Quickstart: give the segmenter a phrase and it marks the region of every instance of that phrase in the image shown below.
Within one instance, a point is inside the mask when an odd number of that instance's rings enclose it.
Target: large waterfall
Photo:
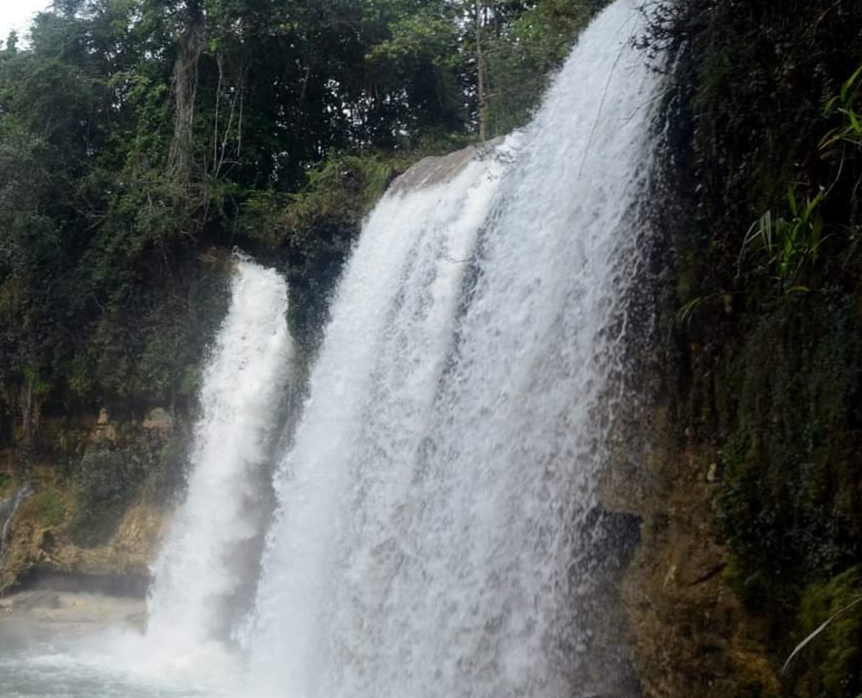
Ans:
[[[618,386],[614,380],[630,325],[624,301],[640,264],[638,206],[649,172],[650,116],[657,80],[630,42],[641,26],[633,0],[616,0],[583,35],[527,132],[495,149],[426,163],[394,186],[371,215],[341,283],[295,440],[277,476],[278,511],[270,532],[255,609],[243,633],[248,659],[247,695],[257,698],[563,697],[586,693],[577,660],[591,640],[583,602],[591,587],[597,473],[606,461],[605,442]]]
[[[254,564],[254,541],[261,533],[268,507],[260,486],[269,474],[264,467],[271,454],[290,365],[292,346],[286,325],[287,287],[278,273],[241,259],[235,263],[231,304],[204,374],[200,398],[202,413],[195,429],[186,496],[173,521],[153,570],[155,579],[149,602],[149,637],[167,652],[191,651],[210,640],[223,639],[240,605],[238,597]]]
[[[187,489],[153,569],[146,638],[122,629],[84,642],[76,634],[8,651],[0,632],[0,694],[13,696],[126,698],[136,696],[263,698],[565,698],[625,694],[614,659],[602,578],[605,549],[597,480],[610,459],[609,437],[621,398],[626,348],[640,319],[629,315],[648,236],[639,212],[649,178],[652,118],[659,79],[631,43],[643,26],[637,0],[616,0],[586,29],[528,129],[501,142],[423,161],[396,182],[368,218],[340,283],[300,416],[274,478],[275,510],[273,520],[269,463],[283,420],[292,349],[285,321],[286,285],[276,273],[240,259],[233,275],[231,305],[205,371]]]

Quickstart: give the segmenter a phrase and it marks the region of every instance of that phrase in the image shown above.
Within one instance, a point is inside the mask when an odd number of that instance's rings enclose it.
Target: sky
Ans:
[[[18,31],[22,39],[28,28],[34,14],[44,9],[50,4],[51,0],[0,0],[0,39],[5,40],[10,30],[14,29]]]

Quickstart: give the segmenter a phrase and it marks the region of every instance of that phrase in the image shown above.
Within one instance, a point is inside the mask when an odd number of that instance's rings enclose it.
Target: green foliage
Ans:
[[[64,522],[66,513],[66,503],[63,494],[55,487],[47,487],[40,492],[36,497],[33,506],[39,517],[42,524],[49,527],[54,527],[58,526]]]
[[[498,133],[520,122],[538,98],[546,73],[558,65],[579,28],[603,2],[579,0],[501,0],[484,4],[478,17],[474,2],[392,0],[265,3],[248,0],[205,0],[189,3],[155,0],[82,0],[58,4],[36,17],[25,49],[12,36],[0,52],[0,353],[0,383],[10,395],[26,384],[41,405],[103,404],[115,401],[164,404],[192,396],[206,343],[225,308],[226,289],[216,280],[222,270],[199,263],[201,250],[239,246],[284,267],[291,281],[291,324],[299,340],[313,347],[323,320],[326,298],[365,213],[393,176],[422,154],[457,148],[474,139],[477,126],[476,28],[487,44],[493,93],[488,96]]]
[[[378,154],[363,156],[344,154],[331,156],[310,170],[306,186],[297,193],[279,196],[269,191],[251,199],[240,217],[240,225],[250,238],[286,250],[290,300],[289,320],[292,334],[311,352],[321,335],[330,293],[363,219],[394,178],[423,154],[420,150],[386,156]]]
[[[826,104],[824,110],[824,116],[828,118],[837,113],[843,117],[842,125],[833,129],[821,139],[820,148],[824,153],[824,157],[833,158],[837,155],[835,151],[836,146],[849,145],[855,147],[862,147],[862,101],[862,65],[842,85],[838,94],[832,97]]]
[[[735,422],[722,451],[723,478],[720,511],[726,535],[747,574],[758,574],[773,584],[796,586],[834,574],[862,555],[862,498],[857,475],[862,469],[862,458],[853,444],[862,434],[862,416],[856,408],[862,395],[862,330],[854,300],[835,295],[824,302],[801,296],[766,319],[751,333],[724,380],[729,384],[727,392],[739,399],[733,407]]]
[[[749,571],[745,565],[737,558],[731,558],[723,573],[723,579],[743,603],[750,609],[754,611],[762,610],[770,605],[771,601],[770,595],[773,590],[773,586],[760,570]]]
[[[187,402],[195,396],[198,366],[226,311],[229,296],[226,258],[222,256],[207,264],[196,264],[192,261],[177,266],[177,271],[186,275],[175,277],[175,281],[147,289],[147,294],[132,299],[125,305],[104,314],[94,325],[90,340],[75,356],[73,366],[80,366],[76,375],[87,375],[87,381],[97,383],[121,399],[137,399],[152,404],[170,404],[176,401]],[[129,311],[134,313],[134,332],[129,332],[127,327]]]
[[[736,3],[729,0],[695,0],[646,6],[652,26],[641,44],[648,50],[669,50],[670,78],[664,100],[665,123],[656,186],[655,228],[669,232],[666,244],[654,253],[657,263],[674,265],[663,301],[671,404],[682,442],[718,449],[717,514],[730,559],[722,577],[747,608],[738,623],[759,629],[759,645],[777,672],[795,646],[847,597],[833,583],[862,560],[862,466],[858,446],[862,433],[862,302],[862,262],[858,243],[862,213],[858,192],[862,163],[854,126],[860,112],[855,69],[862,55],[862,4],[828,0]],[[837,626],[827,644],[827,630],[802,652],[783,680],[782,696],[851,698],[859,693],[858,629]],[[747,677],[729,677],[728,696],[745,693]]]
[[[132,440],[121,435],[117,443],[103,443],[88,450],[81,461],[69,474],[74,501],[71,534],[76,544],[88,547],[101,545],[109,541],[131,503],[141,501],[165,505],[181,490],[187,459],[189,435],[178,429],[166,441],[160,434],[140,433]]]
[[[850,698],[857,696],[862,686],[862,610],[857,606],[841,612],[862,596],[862,568],[854,566],[824,582],[809,585],[803,592],[799,609],[799,629],[806,636],[830,619],[834,618],[827,628],[799,653],[797,660],[805,669],[804,673],[791,665],[790,671],[800,674],[796,687],[796,694],[803,698]]]
[[[406,157],[384,159],[377,156],[365,157],[345,155],[330,158],[309,172],[308,183],[303,191],[289,196],[282,214],[282,231],[291,241],[313,235],[315,230],[335,225],[355,228],[385,190],[395,176],[406,169],[410,159]]]
[[[808,198],[801,206],[792,187],[787,191],[788,217],[773,218],[771,211],[767,211],[749,230],[743,242],[738,264],[740,275],[748,264],[756,263],[776,277],[785,291],[808,291],[808,287],[797,285],[807,266],[813,266],[818,261],[823,235],[823,220],[818,209],[826,197],[826,191],[821,189],[814,198]]]
[[[13,475],[9,473],[0,473],[0,491],[5,491],[13,487],[15,483],[15,479]]]
[[[806,286],[794,285],[804,273],[816,266],[823,241],[824,219],[822,211],[826,208],[827,199],[835,188],[846,193],[848,188],[844,179],[858,177],[859,161],[858,154],[850,151],[862,150],[862,127],[857,109],[862,110],[862,88],[859,84],[862,66],[841,86],[839,93],[827,101],[823,111],[824,118],[828,119],[836,114],[843,116],[843,125],[831,129],[820,139],[818,146],[822,160],[837,164],[828,190],[822,184],[814,197],[806,197],[803,205],[792,185],[787,190],[788,217],[773,218],[771,211],[767,211],[751,227],[743,242],[738,264],[740,275],[756,256],[762,257],[760,267],[776,277],[784,291],[811,290]],[[852,190],[856,192],[862,179],[851,179]],[[847,223],[841,222],[837,227],[847,229]],[[855,252],[855,247],[850,247],[850,253]]]
[[[697,296],[684,304],[679,308],[676,314],[676,323],[682,326],[688,327],[694,314],[697,309],[703,302],[704,298],[701,296]]]
[[[773,4],[756,2],[737,7],[728,1],[695,0],[689,3],[650,7],[651,28],[643,44],[652,49],[670,49],[673,75],[666,98],[674,128],[664,135],[675,158],[674,171],[667,171],[668,188],[678,181],[682,191],[697,193],[691,223],[673,243],[686,262],[684,274],[697,281],[677,303],[677,307],[697,296],[731,292],[742,295],[745,307],[755,312],[780,304],[782,292],[801,285],[815,292],[824,278],[853,287],[860,264],[857,240],[862,212],[856,190],[862,170],[862,151],[843,137],[853,137],[853,120],[858,114],[858,74],[851,75],[862,54],[862,38],[855,29],[862,18],[859,4],[792,1],[781,10]]]
[[[861,464],[854,443],[862,432],[860,376],[862,321],[858,312],[860,261],[852,242],[862,218],[854,192],[862,160],[854,145],[842,140],[840,156],[822,145],[854,125],[851,118],[838,110],[853,101],[858,76],[847,78],[862,52],[862,6],[794,0],[780,11],[768,3],[695,2],[655,8],[647,47],[670,49],[675,64],[666,102],[673,126],[667,133],[665,190],[682,192],[658,214],[658,224],[671,231],[679,282],[667,305],[677,321],[668,322],[682,378],[690,381],[694,370],[707,381],[687,388],[715,393],[681,398],[682,420],[719,435],[722,451],[720,514],[735,559],[734,586],[751,604],[765,604],[779,614],[794,605],[802,585],[836,574],[861,556],[858,474]],[[763,212],[782,196],[786,202],[778,214]],[[713,405],[711,414],[697,413],[693,405]],[[706,303],[711,298],[731,298],[733,303]],[[700,346],[701,356],[688,356],[691,346]]]
[[[489,78],[489,102],[490,134],[496,135],[504,134],[527,123],[547,85],[548,78],[561,66],[577,36],[595,14],[608,4],[608,0],[546,0],[526,5],[526,9],[509,15],[514,5],[510,2],[492,3],[494,18],[489,22],[491,34],[488,44],[487,55]]]
[[[329,159],[309,174],[309,182],[305,190],[288,198],[279,221],[279,226],[289,257],[288,279],[290,292],[289,320],[294,336],[301,338],[311,348],[320,340],[331,289],[359,229],[362,219],[395,176],[407,167],[407,157],[384,159],[376,156],[364,157],[346,155]]]

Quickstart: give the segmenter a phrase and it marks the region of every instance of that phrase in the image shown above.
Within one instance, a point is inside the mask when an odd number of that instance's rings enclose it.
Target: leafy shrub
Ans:
[[[758,268],[772,274],[784,290],[811,290],[806,287],[796,285],[804,273],[817,263],[823,245],[825,222],[823,212],[827,207],[827,200],[835,189],[843,193],[851,188],[856,193],[862,180],[857,161],[855,168],[853,159],[862,149],[862,66],[842,85],[838,94],[829,99],[823,111],[823,118],[841,116],[842,123],[828,131],[821,139],[818,146],[822,161],[832,164],[832,170],[827,173],[832,181],[819,184],[819,189],[813,197],[808,194],[803,201],[796,191],[796,183],[787,188],[787,215],[774,218],[772,211],[767,211],[750,228],[743,242],[738,264],[741,275],[751,261],[760,261]],[[849,238],[845,234],[836,246],[839,258]],[[833,221],[833,228],[847,228],[848,221]],[[851,246],[849,251],[854,253],[855,247]]]
[[[289,285],[289,324],[294,338],[310,353],[319,341],[326,314],[330,293],[360,229],[363,218],[384,192],[391,181],[425,153],[419,150],[403,154],[381,155],[372,153],[364,155],[334,154],[308,170],[306,185],[300,191],[290,194],[280,194],[270,191],[255,194],[242,206],[237,229],[263,249],[255,250],[262,259],[267,257],[267,247],[273,263],[285,269]],[[272,248],[278,248],[278,255],[273,255]]]
[[[748,260],[760,257],[760,268],[770,272],[779,282],[784,290],[810,290],[796,284],[806,267],[818,262],[823,234],[823,220],[818,209],[826,197],[826,190],[821,190],[812,198],[807,198],[804,203],[799,201],[793,188],[789,188],[787,194],[789,216],[774,218],[771,211],[767,211],[750,229],[743,242],[739,263],[740,273]]]
[[[829,117],[837,114],[842,117],[842,124],[832,130],[821,140],[820,147],[826,158],[842,158],[844,154],[843,146],[848,145],[855,148],[862,148],[862,66],[860,66],[842,86],[840,91],[828,101],[824,109],[824,116]]]
[[[42,523],[49,527],[56,527],[63,523],[66,513],[66,504],[65,499],[60,491],[55,487],[49,486],[41,491],[37,496],[34,503],[34,507]]]

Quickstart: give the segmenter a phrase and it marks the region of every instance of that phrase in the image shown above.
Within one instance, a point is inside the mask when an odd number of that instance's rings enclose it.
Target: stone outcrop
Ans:
[[[714,443],[698,438],[687,428],[681,441],[674,436],[667,408],[661,405],[648,409],[651,418],[641,421],[650,431],[645,457],[610,469],[603,487],[603,501],[610,510],[636,515],[642,522],[639,545],[621,580],[620,599],[627,622],[627,642],[644,697],[665,698],[696,696],[700,698],[738,698],[742,696],[778,696],[779,680],[775,665],[770,661],[768,629],[740,603],[725,579],[730,557],[722,542],[715,508],[719,487],[716,476],[717,453]]]
[[[17,582],[27,584],[28,578],[39,579],[58,575],[129,578],[128,588],[137,590],[145,587],[149,576],[149,564],[153,559],[165,517],[164,512],[153,504],[136,503],[124,515],[117,530],[106,544],[91,548],[77,545],[67,531],[68,522],[57,526],[47,525],[36,507],[39,500],[34,497],[22,506],[14,523],[12,536],[8,543],[0,579],[5,589]]]
[[[113,586],[137,594],[144,593],[149,579],[149,571],[167,515],[166,504],[171,490],[180,479],[183,448],[187,436],[183,419],[177,424],[173,415],[163,408],[154,408],[140,418],[114,419],[104,407],[95,415],[78,414],[68,418],[44,420],[25,471],[16,447],[0,453],[0,500],[27,482],[32,490],[22,502],[9,526],[0,558],[0,592],[39,581],[52,580],[61,585],[63,575],[77,580],[73,586],[88,587],[87,577],[98,587],[101,581],[114,580]],[[90,521],[99,521],[100,539],[94,539],[85,529]]]
[[[476,158],[495,157],[506,157],[499,147],[505,140],[501,137],[489,141],[479,146],[470,146],[443,156],[429,156],[422,159],[397,178],[390,187],[390,193],[401,193],[445,183],[455,177],[472,161]]]

